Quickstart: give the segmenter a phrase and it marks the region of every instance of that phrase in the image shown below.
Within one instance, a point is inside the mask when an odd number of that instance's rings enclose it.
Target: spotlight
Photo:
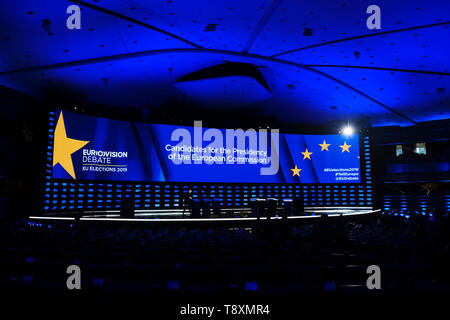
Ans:
[[[354,134],[354,128],[349,125],[347,125],[347,126],[343,128],[341,132],[346,136],[350,136]]]

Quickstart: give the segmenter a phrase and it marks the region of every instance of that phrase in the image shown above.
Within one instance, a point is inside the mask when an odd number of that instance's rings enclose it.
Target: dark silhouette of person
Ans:
[[[271,218],[269,213],[263,223],[263,228],[262,232],[263,234],[263,238],[267,245],[272,246],[270,247],[275,247],[277,246],[277,242],[275,230],[272,219]]]
[[[283,212],[282,218],[280,224],[279,232],[280,236],[280,243],[283,247],[284,246],[286,245],[289,231],[288,218],[286,210],[285,212]]]
[[[322,250],[327,248],[329,244],[329,234],[330,230],[329,225],[329,218],[327,214],[321,214],[320,218],[317,219],[315,224],[314,227],[312,236],[313,240],[313,247],[314,251],[318,252]]]
[[[184,192],[182,196],[183,204],[183,211],[182,215],[184,219],[184,217],[186,209],[192,214],[193,195],[192,189],[189,189],[188,192]]]

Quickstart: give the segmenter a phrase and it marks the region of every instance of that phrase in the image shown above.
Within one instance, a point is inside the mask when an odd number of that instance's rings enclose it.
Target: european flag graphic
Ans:
[[[360,179],[359,136],[356,134],[350,137],[346,137],[342,135],[305,135],[283,134],[281,144],[287,152],[288,156],[284,158],[282,163],[284,176],[287,183],[359,183]],[[286,165],[292,170],[285,170]]]

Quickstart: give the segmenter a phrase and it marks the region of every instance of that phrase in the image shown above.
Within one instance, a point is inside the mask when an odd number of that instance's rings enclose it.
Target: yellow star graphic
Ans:
[[[53,167],[59,163],[73,179],[76,179],[71,155],[78,150],[90,142],[86,141],[72,139],[67,137],[62,111],[61,111],[56,127],[55,131],[54,146],[53,163]]]
[[[328,151],[329,151],[328,148],[330,145],[331,144],[327,144],[325,140],[324,140],[322,144],[319,144],[320,147],[321,145],[321,151],[325,150]]]
[[[340,145],[341,149],[342,147],[342,152],[346,151],[349,152],[349,147],[350,149],[351,145],[347,145],[346,142],[345,140],[344,145]]]
[[[293,170],[293,176],[297,175],[298,176],[299,176],[299,172],[303,169],[298,169],[297,166],[296,164],[294,169],[291,169],[292,172]]]
[[[305,160],[307,158],[311,160],[311,157],[310,157],[312,153],[311,151],[310,153],[306,147],[306,151],[305,152],[301,152],[304,156],[303,160]]]

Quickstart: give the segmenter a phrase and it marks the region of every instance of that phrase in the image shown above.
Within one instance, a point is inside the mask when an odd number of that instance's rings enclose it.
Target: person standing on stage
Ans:
[[[182,215],[184,219],[185,210],[188,209],[192,216],[192,208],[193,196],[192,189],[189,189],[188,192],[183,193],[183,198],[182,196],[183,202],[183,213]]]

